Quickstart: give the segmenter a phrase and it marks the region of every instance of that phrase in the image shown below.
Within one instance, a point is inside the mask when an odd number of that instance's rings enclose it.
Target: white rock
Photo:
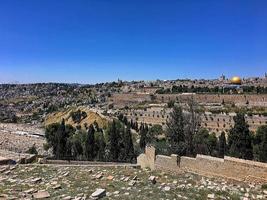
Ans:
[[[149,178],[149,182],[150,181],[154,184],[156,184],[156,177],[154,176],[150,176]]]
[[[210,199],[214,199],[215,198],[215,194],[208,194],[207,198]]]
[[[91,197],[94,198],[101,198],[105,196],[106,196],[106,190],[104,189],[98,189],[93,193],[92,193]]]
[[[61,189],[61,185],[57,184],[59,185],[56,185],[52,188],[55,190]]]
[[[98,174],[97,176],[96,174],[96,179],[100,179],[104,176],[102,174]]]
[[[39,183],[43,180],[40,178],[36,178],[31,181],[34,183]]]
[[[244,196],[248,198],[250,196],[249,193],[245,193],[245,195]]]
[[[136,183],[136,181],[132,180],[131,180],[128,185],[130,186],[134,186]]]
[[[25,193],[30,194],[34,193],[35,189],[32,188],[26,191],[25,192]]]
[[[165,188],[164,186],[164,191],[170,191],[172,189],[168,186],[166,186]]]
[[[50,194],[46,191],[40,191],[37,193],[33,194],[33,197],[36,199],[40,199],[49,198],[50,196]]]
[[[66,196],[68,197],[64,197],[63,200],[71,200],[73,198],[70,196]]]
[[[125,180],[123,181],[128,182],[130,179],[130,177],[127,177],[123,179]]]

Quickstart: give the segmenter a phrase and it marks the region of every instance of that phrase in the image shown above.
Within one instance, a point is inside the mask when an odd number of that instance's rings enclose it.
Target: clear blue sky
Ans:
[[[222,74],[229,76],[235,75],[246,76],[263,76],[267,69],[267,0],[261,0],[0,0],[0,82],[7,82],[18,81],[22,83],[35,82],[69,82],[90,83],[110,81],[119,79],[128,80],[142,80],[188,78],[215,78]]]

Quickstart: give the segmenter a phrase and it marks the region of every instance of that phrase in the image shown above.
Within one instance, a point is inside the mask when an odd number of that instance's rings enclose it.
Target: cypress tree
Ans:
[[[72,153],[76,160],[77,159],[82,159],[83,151],[82,140],[81,138],[82,134],[83,133],[79,132],[75,134],[72,139],[72,152],[74,153]]]
[[[132,119],[131,118],[130,124],[132,129],[134,129],[134,124]]]
[[[67,160],[71,160],[72,158],[72,142],[70,138],[68,136],[66,143],[66,145],[65,156]]]
[[[173,109],[173,110],[170,114],[169,120],[167,122],[167,126],[166,137],[169,148],[170,153],[175,153],[179,155],[184,155],[186,150],[185,140],[184,125],[184,119],[183,115],[182,108],[178,106],[174,106]]]
[[[95,144],[94,135],[95,131],[93,126],[92,123],[89,127],[85,142],[85,156],[87,160],[93,160],[94,158],[94,157],[95,151],[94,153],[95,148]]]
[[[110,130],[109,137],[110,153],[110,157],[111,161],[118,161],[120,148],[119,147],[119,133],[116,126],[116,122],[117,121],[113,120]]]
[[[219,137],[218,152],[218,157],[219,157],[223,158],[226,153],[227,147],[226,139],[225,135],[225,131],[224,133],[223,131]]]
[[[243,159],[247,159],[249,160],[253,159],[252,139],[247,122],[245,120],[245,115],[241,113],[237,113],[237,114],[234,118],[235,125],[234,126],[230,131],[228,140],[229,146],[229,155],[235,157]]]
[[[217,152],[218,140],[215,133],[211,133],[213,134],[209,134],[207,144],[209,152],[209,155],[213,156],[217,156]]]
[[[197,112],[198,106],[196,102],[194,100],[193,95],[192,97],[188,99],[188,103],[187,104],[188,108],[188,112],[186,113],[182,113],[184,130],[184,137],[186,149],[186,155],[189,156],[194,156],[195,154],[194,149],[195,149],[193,141],[193,139],[195,135],[198,132],[200,124],[200,118]]]
[[[57,159],[61,159],[64,158],[65,154],[67,139],[67,136],[65,126],[65,120],[63,119],[60,126],[59,127],[56,133],[56,142],[57,146],[56,150],[55,155]]]
[[[138,132],[139,131],[138,126],[138,122],[136,121],[134,126],[136,131]]]
[[[102,129],[99,133],[99,136],[97,142],[97,159],[100,161],[105,161],[105,151],[106,145],[105,140]]]
[[[46,127],[45,132],[45,136],[47,143],[47,147],[45,148],[49,149],[51,146],[52,148],[53,153],[57,158],[56,154],[57,156],[58,149],[57,151],[58,147],[58,141],[57,137],[58,138],[57,134],[58,130],[61,125],[62,124],[56,123],[52,124],[51,124]]]
[[[128,124],[126,131],[124,133],[124,151],[125,161],[129,161],[130,162],[135,158],[134,149],[133,143],[132,136],[130,128],[130,127]]]
[[[123,122],[127,127],[128,123],[128,120],[126,116],[125,117],[124,115],[122,123]]]
[[[146,146],[146,133],[147,133],[143,123],[142,123],[140,127],[140,140],[139,144],[141,149],[144,150]]]
[[[265,126],[260,126],[257,130],[254,141],[254,145],[253,149],[254,155],[255,160],[262,162],[267,162],[267,125],[263,125]]]
[[[203,128],[199,130],[197,134],[195,134],[193,139],[194,145],[194,150],[196,154],[210,155],[208,154],[210,154],[209,143],[209,133],[207,129]]]

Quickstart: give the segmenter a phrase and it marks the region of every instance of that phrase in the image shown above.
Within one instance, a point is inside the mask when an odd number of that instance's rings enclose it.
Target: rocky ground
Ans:
[[[39,154],[43,155],[45,152],[43,148],[43,144],[45,143],[45,139],[41,136],[44,135],[44,130],[41,128],[37,126],[28,125],[24,124],[11,124],[0,123],[0,149],[5,150],[12,151],[18,153],[24,153],[30,149],[34,144]],[[1,155],[0,153],[1,156],[6,157],[6,155]]]
[[[100,197],[104,199],[167,199],[173,200],[178,199],[263,199],[267,199],[267,185],[258,185],[230,182],[220,179],[212,179],[190,174],[177,175],[161,172],[155,172],[127,167],[109,167],[65,166],[29,165],[18,165],[14,167],[0,167],[0,199],[29,199],[46,197],[49,199],[91,199],[93,195],[96,199]]]

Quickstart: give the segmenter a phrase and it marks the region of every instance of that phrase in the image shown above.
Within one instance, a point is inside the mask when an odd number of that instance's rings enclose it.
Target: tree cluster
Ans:
[[[139,127],[137,121],[134,122],[133,120],[129,121],[128,120],[126,116],[124,116],[121,112],[118,116],[118,120],[124,124],[126,126],[131,126],[129,127],[137,132],[139,131]]]
[[[167,121],[167,128],[166,133],[165,133],[168,145],[169,152],[178,154],[179,155],[186,155],[191,156],[195,155],[194,138],[197,133],[199,129],[200,123],[200,117],[197,110],[197,105],[191,97],[188,101],[186,113],[185,111],[184,113],[182,107],[178,106],[174,106],[169,118]]]
[[[79,123],[84,119],[87,117],[87,113],[85,111],[81,111],[79,108],[78,110],[70,113],[70,117],[71,117],[74,123]]]
[[[132,136],[130,126],[125,127],[122,123],[116,120],[109,124],[106,130],[99,128],[97,123],[91,124],[86,130],[80,129],[76,129],[70,125],[66,125],[63,118],[61,124],[56,123],[50,125],[46,128],[45,135],[47,142],[47,148],[52,148],[55,159],[74,160],[102,161],[127,162],[131,162],[136,159]]]
[[[175,153],[179,155],[195,156],[197,154],[201,154],[214,156],[223,158],[226,155],[243,159],[260,161],[263,162],[267,162],[267,125],[259,127],[255,135],[249,130],[249,127],[245,119],[245,115],[242,113],[238,113],[234,118],[235,125],[229,132],[227,140],[226,135],[223,131],[217,139],[215,133],[210,134],[207,129],[198,129],[196,123],[193,119],[197,120],[195,109],[192,107],[186,115],[180,106],[175,106],[167,123],[167,129],[166,136],[169,149],[169,153]]]

